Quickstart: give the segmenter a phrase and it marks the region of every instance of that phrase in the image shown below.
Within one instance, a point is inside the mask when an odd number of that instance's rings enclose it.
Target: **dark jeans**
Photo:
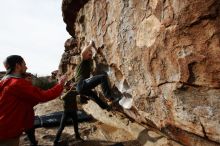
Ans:
[[[67,119],[70,117],[73,121],[74,129],[76,138],[80,138],[80,135],[78,131],[78,121],[77,114],[77,110],[73,109],[71,110],[65,110],[62,116],[60,126],[56,135],[56,137],[54,143],[57,143],[60,139],[60,135],[61,137],[62,132],[64,129],[66,125]]]
[[[76,87],[77,91],[78,92],[83,95],[89,96],[89,97],[93,98],[98,105],[102,108],[108,108],[108,105],[99,98],[96,93],[92,91],[92,89],[99,85],[100,84],[101,84],[102,90],[105,96],[106,97],[110,99],[112,99],[111,94],[110,87],[108,82],[108,78],[107,75],[103,74],[101,75],[97,75],[90,78],[79,81],[79,82]]]
[[[37,146],[37,142],[38,143],[36,140],[35,135],[35,128],[34,127],[24,132],[26,133],[29,140],[31,144],[31,146]]]

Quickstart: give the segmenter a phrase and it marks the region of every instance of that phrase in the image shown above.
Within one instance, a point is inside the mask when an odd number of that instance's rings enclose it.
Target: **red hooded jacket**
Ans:
[[[29,82],[24,79],[20,78],[12,78],[14,77],[0,81],[0,140],[8,140],[6,139],[17,137],[21,135],[23,131],[24,131],[32,127],[33,127],[34,119],[34,112],[33,107],[37,104],[41,102],[45,102],[53,99],[57,97],[61,94],[63,88],[62,86],[58,84],[56,85],[52,88],[48,90],[42,90],[36,87],[35,87]]]

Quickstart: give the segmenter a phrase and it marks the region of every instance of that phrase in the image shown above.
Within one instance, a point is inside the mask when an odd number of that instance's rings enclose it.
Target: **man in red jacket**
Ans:
[[[33,107],[39,103],[48,101],[54,99],[60,95],[63,89],[64,84],[67,78],[64,76],[61,77],[56,85],[50,89],[46,90],[42,90],[34,86],[29,82],[22,78],[22,74],[26,73],[27,68],[25,62],[21,56],[16,55],[12,55],[7,57],[4,63],[6,70],[6,74],[0,82],[0,146],[19,146],[19,138],[22,132],[33,127],[34,119],[34,112]]]

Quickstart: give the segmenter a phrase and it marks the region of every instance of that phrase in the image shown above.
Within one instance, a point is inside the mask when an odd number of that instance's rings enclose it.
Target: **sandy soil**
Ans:
[[[94,120],[94,121],[82,123],[79,125],[81,136],[84,140],[83,142],[75,140],[74,129],[73,131],[73,126],[67,126],[64,130],[61,138],[63,142],[62,146],[68,145],[69,146],[113,146],[111,145],[120,146],[137,146],[141,145],[137,141],[132,138],[130,134],[123,130],[114,128]],[[56,128],[42,128],[36,129],[36,137],[38,141],[39,146],[52,146],[53,144],[53,140],[55,139],[55,135],[58,127],[54,127]],[[29,141],[24,133],[21,138],[20,145],[21,146],[29,146]]]
[[[118,146],[138,146],[140,145],[137,140],[134,140],[132,136],[129,133],[122,129],[117,129],[113,127],[111,127],[100,122],[95,120],[91,120],[93,121],[80,123],[79,127],[81,136],[84,140],[83,142],[81,141],[76,141],[75,138],[73,126],[67,126],[64,130],[61,138],[63,142],[62,146],[68,145],[69,146],[109,146],[113,145]],[[58,127],[53,127],[55,128],[38,128],[35,133],[39,146],[52,146],[53,144]],[[47,114],[53,112],[62,110],[62,100],[58,99],[42,104],[38,105],[35,108],[35,115],[42,115]],[[30,146],[29,141],[26,136],[27,135],[23,134],[20,139],[20,146]]]

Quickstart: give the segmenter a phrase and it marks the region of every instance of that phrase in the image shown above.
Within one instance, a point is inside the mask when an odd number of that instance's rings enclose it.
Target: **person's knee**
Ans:
[[[102,74],[101,77],[103,79],[107,79],[109,77],[105,74]]]
[[[76,90],[78,94],[83,94],[83,90],[81,88],[77,87]]]

